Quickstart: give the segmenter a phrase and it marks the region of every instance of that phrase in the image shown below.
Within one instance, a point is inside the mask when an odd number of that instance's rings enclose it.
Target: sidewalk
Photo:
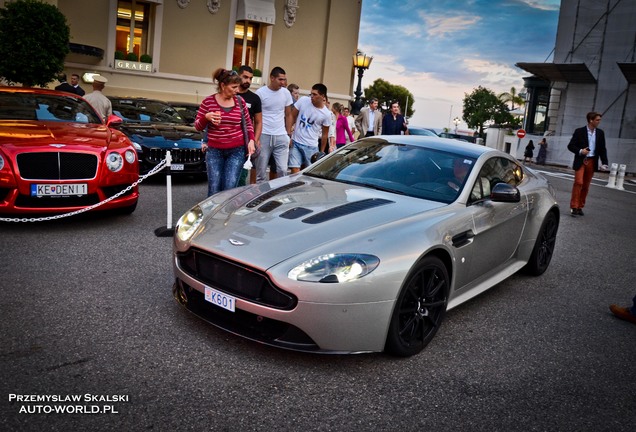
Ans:
[[[532,162],[530,163],[525,163],[522,161],[518,161],[523,165],[535,170],[547,169],[547,170],[566,173],[573,175],[574,171],[569,167],[565,167],[561,165],[552,165],[548,164],[544,165],[538,165]],[[608,171],[596,171],[593,178],[599,180],[608,181],[610,172]],[[636,184],[636,175],[628,173],[627,172],[624,179],[624,183]]]

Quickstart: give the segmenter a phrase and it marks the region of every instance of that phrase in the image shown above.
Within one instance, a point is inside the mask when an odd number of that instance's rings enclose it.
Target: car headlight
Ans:
[[[121,170],[123,166],[123,160],[122,156],[118,153],[114,152],[112,152],[107,155],[106,159],[106,163],[109,169],[113,172],[117,172]]]
[[[380,259],[372,255],[346,253],[324,255],[302,263],[289,271],[288,276],[290,279],[307,282],[340,283],[358,279],[372,272],[379,265]]]
[[[0,170],[2,170],[5,164],[4,158],[0,155]]]
[[[134,147],[136,151],[142,152],[142,146],[138,143],[134,141],[132,141],[133,147]]]
[[[136,154],[135,152],[131,150],[127,150],[125,153],[125,157],[126,161],[130,164],[133,164],[135,160],[136,156]]]
[[[200,224],[203,218],[203,212],[201,208],[197,205],[191,209],[182,216],[177,223],[175,232],[180,241],[188,241],[192,236]]]

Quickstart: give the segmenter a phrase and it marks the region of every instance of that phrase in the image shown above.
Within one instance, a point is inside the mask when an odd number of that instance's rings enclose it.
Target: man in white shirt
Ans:
[[[100,75],[93,75],[93,92],[85,96],[84,99],[89,102],[102,117],[105,122],[110,114],[112,114],[112,103],[102,92],[105,86],[105,83],[108,82],[107,78]]]
[[[378,110],[378,98],[372,98],[369,102],[368,106],[361,109],[360,113],[355,120],[355,125],[360,134],[360,138],[369,136],[380,135],[382,134],[382,114],[380,110]]]
[[[292,117],[294,125],[294,131],[292,136],[289,160],[289,164],[292,174],[298,172],[301,166],[311,165],[311,157],[318,152],[318,139],[321,138],[321,147],[320,151],[324,152],[328,141],[329,130],[331,123],[331,113],[324,103],[327,96],[327,89],[325,85],[320,83],[313,86],[309,97],[307,96],[301,97],[294,105],[292,109]]]
[[[287,175],[289,151],[289,139],[291,135],[291,127],[293,123],[291,115],[291,108],[293,104],[292,96],[286,87],[287,80],[285,71],[279,67],[274,67],[270,74],[270,83],[258,89],[255,93],[260,97],[262,108],[262,131],[260,141],[260,152],[256,162],[256,183],[267,181],[267,167],[272,154],[276,164],[276,173],[278,178]]]

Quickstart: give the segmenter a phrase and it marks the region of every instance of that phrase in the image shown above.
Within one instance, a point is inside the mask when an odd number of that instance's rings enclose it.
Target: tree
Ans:
[[[413,108],[414,98],[410,91],[404,87],[399,85],[394,85],[382,79],[376,79],[371,86],[365,88],[364,92],[366,101],[376,97],[382,106],[385,102],[387,105],[392,101],[398,101],[403,112],[406,117],[410,118],[414,112]],[[403,110],[408,100],[408,106],[405,114]]]
[[[484,136],[483,130],[486,123],[493,123],[501,125],[512,125],[514,121],[513,116],[509,113],[505,104],[496,96],[494,92],[486,88],[480,86],[469,95],[467,93],[463,101],[463,119],[470,128],[478,128],[480,137]]]
[[[5,8],[0,8],[0,78],[4,78],[10,84],[21,83],[25,86],[45,86],[56,78],[57,74],[64,70],[64,60],[69,51],[70,30],[65,17],[56,6],[37,0],[18,0],[5,4]]]
[[[510,111],[515,111],[515,104],[522,107],[525,103],[524,99],[518,95],[515,87],[511,87],[510,92],[503,92],[498,96],[501,101],[505,103],[511,103]]]

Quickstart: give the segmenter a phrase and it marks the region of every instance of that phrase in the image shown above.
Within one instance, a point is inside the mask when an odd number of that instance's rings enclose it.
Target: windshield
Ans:
[[[103,124],[101,120],[92,107],[88,103],[81,99],[63,95],[29,93],[15,92],[0,92],[0,120],[54,121],[59,122]]]
[[[116,115],[122,118],[126,122],[169,123],[178,123],[185,124],[184,120],[176,110],[171,106],[165,103],[159,101],[140,99],[111,99],[113,112]]]
[[[395,193],[447,203],[454,201],[460,193],[475,162],[474,158],[418,146],[391,143],[380,140],[363,140],[351,144],[309,167],[304,173],[310,176],[341,182],[365,186]]]

